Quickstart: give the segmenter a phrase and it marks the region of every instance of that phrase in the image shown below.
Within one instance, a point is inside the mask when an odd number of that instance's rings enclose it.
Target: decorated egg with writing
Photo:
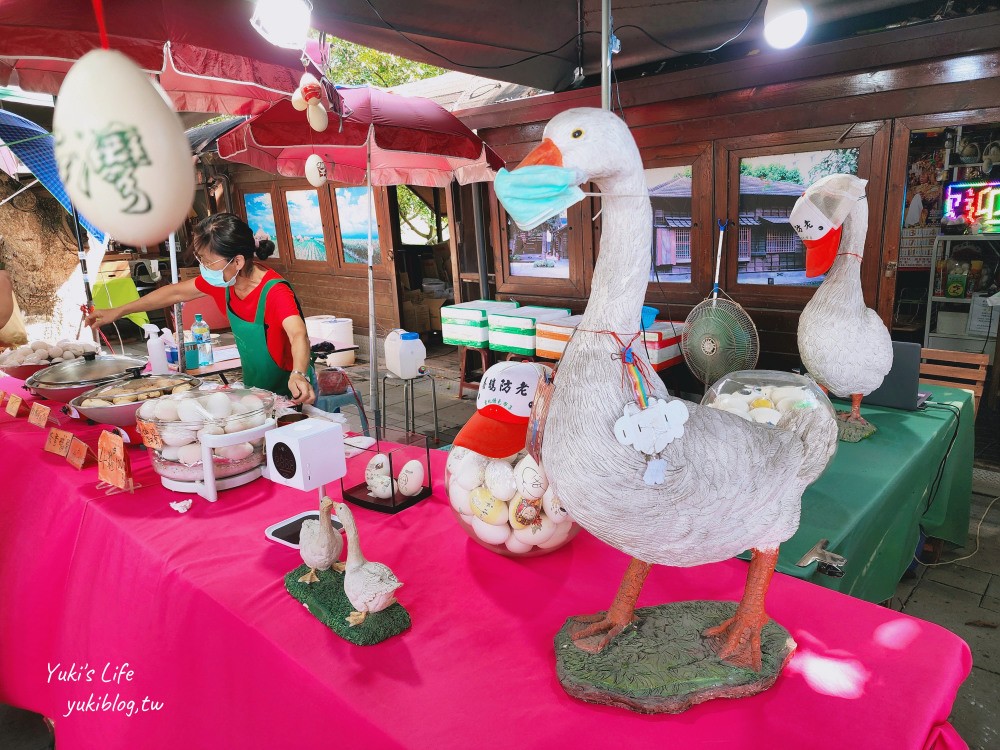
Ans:
[[[415,459],[405,463],[398,476],[397,483],[399,492],[403,495],[412,497],[420,493],[423,488],[423,484],[425,472],[423,466],[419,461]]]
[[[365,472],[365,481],[370,487],[373,481],[376,476],[389,476],[390,472],[389,459],[387,455],[380,453],[374,456],[368,463]]]
[[[521,529],[538,522],[542,511],[542,504],[540,500],[531,499],[517,495],[509,502],[508,513],[508,519],[512,529],[517,530]]]
[[[311,185],[318,188],[323,186],[327,181],[327,167],[321,156],[317,154],[312,154],[307,158],[304,169],[306,178]]]
[[[522,496],[532,499],[541,499],[548,485],[547,480],[536,462],[530,455],[525,455],[514,468],[514,473],[518,490]]]
[[[485,477],[486,458],[472,451],[468,451],[459,463],[454,475],[460,485],[470,491],[483,485]]]
[[[376,499],[388,499],[393,496],[395,489],[395,483],[390,476],[378,474],[372,477],[371,481],[367,483],[369,494]]]
[[[555,524],[561,524],[569,518],[568,514],[555,494],[551,484],[546,490],[542,498],[542,506],[545,513]]]
[[[506,525],[508,518],[507,504],[493,496],[486,487],[478,487],[470,492],[470,501],[473,513],[477,517],[491,525]]]
[[[461,461],[469,451],[467,448],[461,447],[454,447],[449,451],[446,463],[446,470],[452,474],[456,472],[459,464]]]
[[[54,148],[60,175],[72,202],[88,220],[123,244],[135,246],[156,245],[184,223],[193,202],[195,177],[190,147],[180,120],[150,81],[144,72],[122,52],[98,49],[81,57],[66,75],[58,95],[53,117]]]
[[[512,532],[516,539],[526,544],[541,545],[549,540],[555,533],[557,526],[544,514],[539,516],[537,522],[520,529],[514,529]]]

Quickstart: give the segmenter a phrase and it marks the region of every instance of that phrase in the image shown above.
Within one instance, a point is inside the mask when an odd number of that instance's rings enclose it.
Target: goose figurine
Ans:
[[[877,313],[865,305],[861,283],[861,268],[868,222],[868,207],[865,195],[866,180],[848,174],[833,174],[814,182],[797,201],[790,216],[791,224],[806,246],[806,274],[811,277],[827,274],[800,316],[797,336],[800,356],[810,375],[826,390],[839,397],[851,397],[852,409],[839,418],[862,429],[862,436],[875,430],[860,414],[861,400],[880,385],[892,366],[893,352],[889,331]]]
[[[352,512],[348,506],[339,502],[335,507],[336,514],[343,524],[346,532],[348,550],[344,583],[345,593],[355,611],[346,618],[351,627],[361,624],[369,614],[382,611],[396,602],[394,592],[403,585],[385,564],[366,560],[360,548],[357,528]]]
[[[694,566],[726,559],[753,548],[746,587],[734,617],[703,633],[721,658],[735,665],[761,670],[760,632],[768,620],[763,602],[778,556],[778,548],[798,527],[802,491],[821,474],[836,444],[836,422],[824,408],[795,411],[776,428],[749,422],[733,414],[672,398],[654,373],[645,383],[650,397],[664,403],[684,429],[656,455],[661,472],[648,473],[655,461],[616,438],[616,423],[634,409],[634,395],[624,387],[622,342],[636,341],[649,273],[652,215],[641,156],[626,124],[613,113],[586,108],[560,112],[545,128],[543,142],[512,172],[500,171],[495,188],[504,206],[526,218],[539,211],[524,199],[538,183],[567,185],[566,194],[546,206],[557,211],[584,197],[578,186],[591,180],[601,191],[604,221],[590,299],[578,329],[566,348],[556,376],[541,447],[542,463],[550,483],[569,515],[594,536],[633,557],[608,612],[576,618],[571,636],[579,649],[598,653],[635,620],[635,605],[652,565]],[[641,345],[631,352],[642,370],[653,372]],[[531,166],[523,179],[516,175]]]
[[[310,569],[308,573],[300,577],[298,581],[308,584],[320,581],[315,571],[333,568],[338,571],[344,571],[344,565],[338,562],[343,549],[343,541],[340,534],[333,526],[330,514],[334,502],[328,497],[323,497],[320,504],[319,520],[309,519],[302,522],[300,533],[300,554],[304,562]]]

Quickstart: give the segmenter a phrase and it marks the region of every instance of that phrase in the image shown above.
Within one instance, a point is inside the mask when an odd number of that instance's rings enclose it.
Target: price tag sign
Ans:
[[[136,424],[144,445],[151,449],[162,449],[164,446],[160,432],[155,424],[146,422],[139,420]]]
[[[50,407],[44,405],[36,401],[31,407],[28,419],[29,423],[44,429],[49,419],[50,411]]]
[[[0,391],[0,404],[2,404],[4,399],[6,396],[6,392],[1,390]]]
[[[66,457],[68,463],[78,469],[82,469],[86,465],[90,449],[86,443],[74,436],[71,441]]]
[[[66,457],[74,438],[72,434],[64,430],[53,428],[49,433],[43,449],[47,452]]]
[[[22,401],[21,397],[11,394],[10,394],[6,409],[6,411],[10,416],[14,417],[18,416],[18,414]]]
[[[128,456],[121,436],[108,431],[102,431],[98,445],[98,476],[101,481],[121,489],[130,489],[131,474]]]

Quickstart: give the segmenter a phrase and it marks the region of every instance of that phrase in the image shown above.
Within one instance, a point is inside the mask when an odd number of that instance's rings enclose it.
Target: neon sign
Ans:
[[[979,222],[985,232],[1000,232],[1000,181],[978,181],[976,182],[957,182],[948,184],[945,189],[943,208],[944,217],[953,220],[963,218],[968,225]]]

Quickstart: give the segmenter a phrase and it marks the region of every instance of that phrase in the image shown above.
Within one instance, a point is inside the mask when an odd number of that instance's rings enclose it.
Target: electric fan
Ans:
[[[713,290],[712,295],[694,307],[686,319],[681,341],[681,350],[688,367],[697,378],[707,385],[711,385],[723,376],[736,371],[754,369],[759,353],[759,338],[752,319],[740,305],[728,298],[719,299],[719,277],[724,234],[728,221],[719,220],[719,238]]]

